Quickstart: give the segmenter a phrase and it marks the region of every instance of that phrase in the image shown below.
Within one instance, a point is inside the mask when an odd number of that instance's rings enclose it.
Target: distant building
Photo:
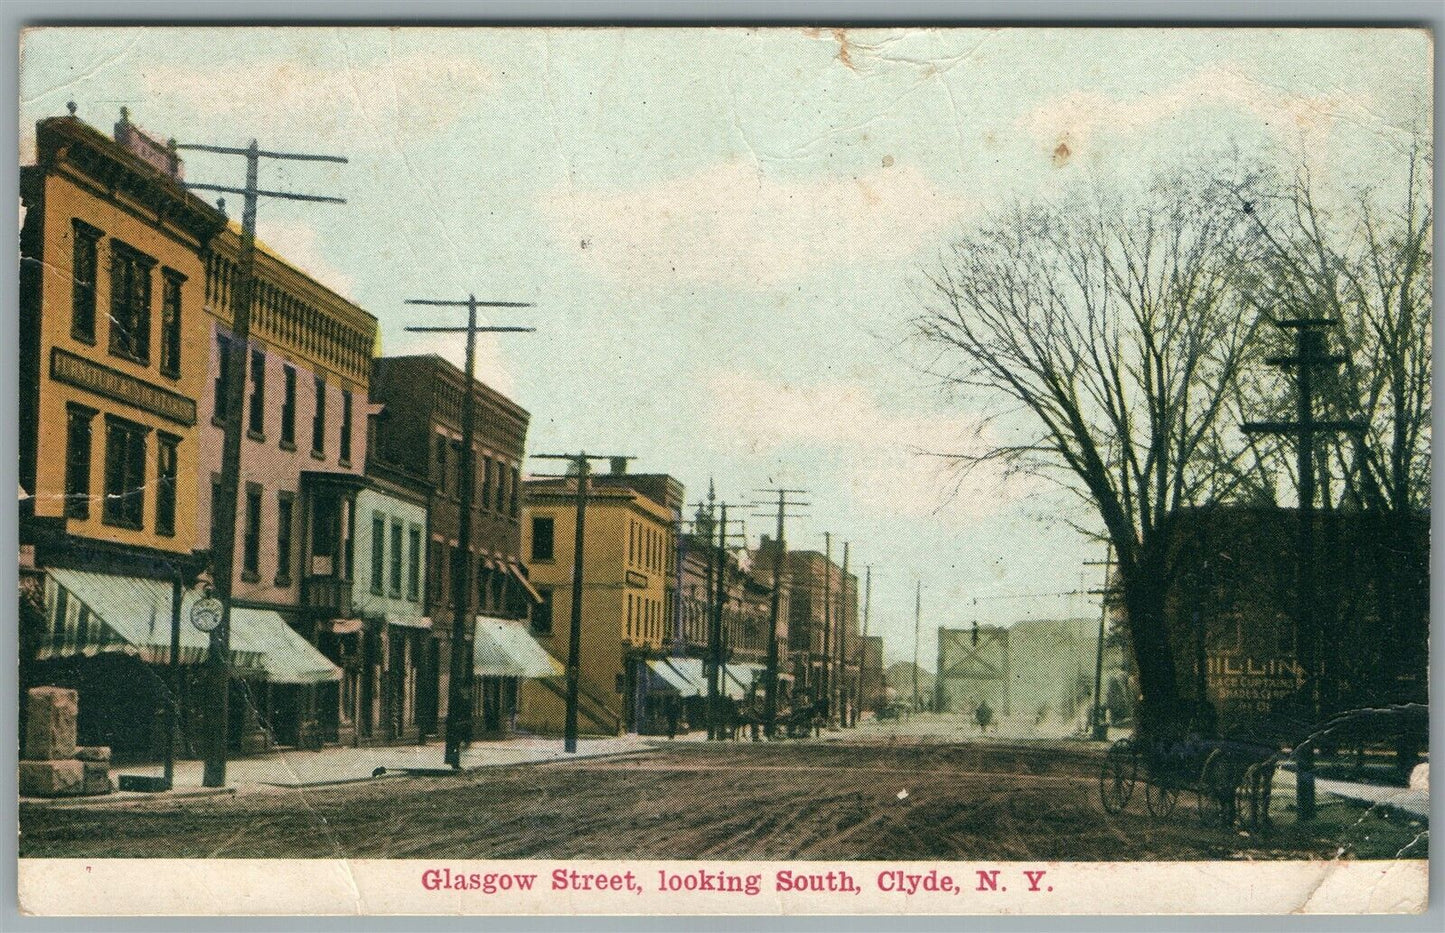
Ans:
[[[415,741],[421,737],[421,723],[434,721],[436,671],[431,665],[432,623],[425,613],[428,527],[427,505],[430,488],[425,480],[378,462],[367,462],[367,484],[358,491],[356,501],[356,567],[351,598],[354,613],[361,626],[358,655],[346,657],[342,705],[354,711],[358,742]]]
[[[821,552],[809,550],[790,550],[787,554],[790,616],[789,625],[789,653],[794,681],[792,686],[794,698],[805,696],[815,702],[826,698],[835,712],[857,703],[860,638],[857,576],[850,572],[845,577],[841,567]],[[840,654],[847,651],[846,666]]]
[[[608,473],[591,478],[586,512],[579,693],[579,730],[589,734],[608,734],[645,729],[662,718],[664,699],[648,688],[653,676],[648,662],[666,657],[671,638],[676,546],[674,537],[683,498],[682,484],[663,474],[630,474],[622,460]],[[562,666],[568,661],[576,512],[576,477],[568,476],[526,480],[523,546],[532,579],[541,597],[541,611],[532,618],[532,634]],[[520,719],[525,728],[540,732],[561,733],[565,716],[565,688],[561,681],[540,679],[524,682]]]
[[[753,553],[739,547],[718,548],[717,511],[699,505],[691,531],[680,536],[677,545],[680,562],[678,607],[668,633],[669,659],[652,662],[655,671],[664,666],[654,683],[660,690],[681,693],[691,725],[705,724],[705,700],[713,663],[711,621],[717,608],[720,578],[722,598],[720,697],[731,701],[760,707],[765,693],[772,596],[771,567],[757,567]]]
[[[914,699],[916,673],[917,695],[920,705],[926,706],[932,702],[935,679],[933,673],[908,661],[900,661],[888,667],[885,672],[885,682],[894,700],[911,704]]]
[[[470,586],[465,607],[454,606],[453,575],[461,568],[458,536],[460,525],[462,404],[467,380],[458,368],[437,355],[383,357],[374,362],[371,398],[381,408],[374,426],[372,456],[382,468],[425,479],[429,489],[425,597],[431,628],[417,646],[424,654],[425,679],[418,696],[418,727],[423,734],[436,734],[447,713],[454,620],[460,611],[470,634],[484,641],[495,631],[513,632],[511,627],[482,626],[478,636],[478,618],[516,622],[547,611],[523,564],[521,546],[521,469],[530,415],[513,401],[482,382],[474,383],[475,418],[473,460],[475,470],[470,531]],[[518,684],[510,666],[476,669],[488,652],[474,642],[473,736],[498,736],[510,732],[517,710]]]

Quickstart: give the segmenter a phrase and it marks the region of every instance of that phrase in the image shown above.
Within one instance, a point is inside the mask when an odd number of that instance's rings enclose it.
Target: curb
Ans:
[[[150,793],[136,792],[119,792],[107,795],[98,795],[90,797],[54,798],[20,797],[19,804],[22,808],[41,809],[81,809],[119,807],[153,802],[229,796],[236,796],[236,787],[197,788]],[[118,793],[126,793],[123,797]]]

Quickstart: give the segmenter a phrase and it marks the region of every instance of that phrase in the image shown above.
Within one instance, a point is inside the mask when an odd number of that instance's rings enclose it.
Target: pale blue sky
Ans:
[[[874,565],[873,630],[886,636],[889,661],[912,655],[913,580],[924,579],[925,626],[1097,614],[1095,598],[1046,595],[1096,586],[1100,550],[1056,518],[1090,519],[1036,483],[974,479],[952,500],[936,465],[907,449],[964,444],[980,407],[941,400],[914,371],[902,324],[914,307],[907,283],[940,246],[982,213],[1018,197],[1046,196],[1099,179],[1132,180],[1235,150],[1291,168],[1306,159],[1324,185],[1385,185],[1412,130],[1427,130],[1433,49],[1425,32],[1349,30],[1048,30],[864,31],[294,29],[42,29],[22,38],[22,161],[29,161],[34,121],[77,103],[80,117],[108,131],[123,104],[147,131],[189,141],[347,154],[349,166],[267,165],[262,186],[347,196],[346,207],[267,202],[261,207],[261,237],[379,318],[384,353],[438,350],[460,362],[460,342],[403,335],[421,311],[401,307],[404,297],[479,297],[536,301],[536,309],[495,315],[493,322],[536,324],[539,332],[487,341],[478,374],[533,412],[529,448],[635,453],[637,469],[676,474],[694,502],[714,476],[721,496],[737,501],[774,482],[811,490],[811,516],[789,526],[793,546],[822,548],[822,531],[853,542],[853,566]],[[189,180],[240,183],[240,161],[195,155],[187,161]],[[931,664],[934,638],[925,633],[921,656]]]

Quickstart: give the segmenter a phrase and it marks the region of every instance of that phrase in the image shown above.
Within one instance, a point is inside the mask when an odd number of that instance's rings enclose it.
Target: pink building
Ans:
[[[243,752],[272,744],[314,746],[324,742],[352,742],[355,726],[341,704],[340,670],[358,653],[359,624],[351,608],[355,498],[364,481],[369,373],[377,335],[375,318],[258,245],[249,352],[243,361],[230,339],[232,289],[237,275],[240,233],[233,227],[217,237],[206,260],[205,305],[210,318],[207,387],[199,402],[201,479],[197,499],[197,541],[210,542],[220,476],[225,407],[224,366],[245,365],[247,376],[243,418],[242,469],[236,531],[234,606],[275,610],[338,666],[337,680],[312,686],[255,685],[255,695],[246,698],[247,684],[236,682],[233,708],[245,713],[232,719],[232,745]]]

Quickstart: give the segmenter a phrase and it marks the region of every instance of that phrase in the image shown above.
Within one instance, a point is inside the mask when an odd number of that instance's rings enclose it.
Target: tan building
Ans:
[[[131,126],[123,112],[114,140],[72,116],[41,121],[36,129],[37,163],[22,170],[23,229],[21,290],[20,477],[23,516],[38,545],[63,545],[68,552],[187,559],[206,544],[197,535],[193,504],[200,459],[198,401],[208,378],[202,254],[225,223],[223,215],[182,187],[179,158]]]
[[[683,494],[682,484],[664,475],[628,475],[619,463],[612,474],[596,476],[590,485],[585,524],[579,695],[579,731],[594,735],[636,730],[659,714],[649,707],[647,661],[664,657],[672,626],[672,578],[675,571],[675,529]],[[575,531],[576,480],[569,476],[525,480],[521,550],[543,604],[532,616],[532,634],[564,667],[568,658]],[[562,732],[565,718],[565,681],[557,679],[525,681],[519,717],[522,727],[541,732]]]

